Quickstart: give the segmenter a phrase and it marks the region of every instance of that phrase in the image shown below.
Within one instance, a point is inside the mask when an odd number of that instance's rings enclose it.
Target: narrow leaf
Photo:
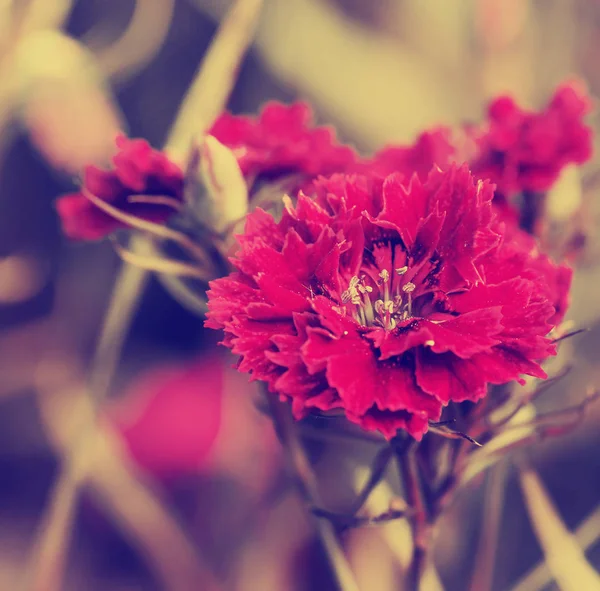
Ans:
[[[253,37],[263,0],[236,0],[222,22],[216,35],[212,42],[184,99],[167,141],[165,149],[175,161],[184,162],[194,137],[202,136],[211,126],[215,119],[225,107],[228,97],[235,82],[241,61]]]
[[[584,553],[573,534],[566,528],[542,483],[539,477],[533,470],[526,468],[520,472],[520,483],[526,506],[532,525],[544,554],[548,566],[560,588],[564,591],[600,591],[600,576],[587,561]]]

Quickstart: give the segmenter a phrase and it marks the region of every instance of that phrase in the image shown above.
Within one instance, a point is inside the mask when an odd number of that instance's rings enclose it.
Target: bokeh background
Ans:
[[[70,244],[62,237],[53,204],[56,196],[74,189],[83,164],[105,160],[118,129],[160,146],[229,1],[205,0],[0,0],[0,589],[14,589],[30,562],[35,535],[79,418],[89,411],[84,394],[86,374],[120,263],[109,243]],[[208,569],[233,591],[291,591],[334,589],[323,554],[282,467],[277,443],[267,419],[256,408],[257,391],[230,368],[233,360],[215,347],[219,336],[205,333],[200,319],[177,304],[157,280],[151,277],[134,320],[102,419],[107,441],[90,451],[86,484],[76,512],[66,566],[65,591],[204,589],[203,570]],[[600,2],[596,0],[266,0],[255,41],[244,62],[228,106],[235,112],[256,112],[265,100],[308,99],[321,123],[335,124],[342,138],[367,152],[388,141],[410,141],[420,129],[439,123],[456,124],[482,118],[488,98],[508,91],[526,106],[541,107],[559,81],[575,76],[585,80],[593,96],[600,96]],[[577,264],[569,321],[591,330],[563,344],[560,363],[574,367],[539,403],[549,409],[576,403],[590,386],[600,385],[600,286],[599,198],[598,160],[577,176],[568,176],[550,200],[549,214],[559,231],[573,213],[586,242]],[[578,534],[592,564],[600,568],[600,408],[590,407],[578,430],[558,440],[548,440],[528,450],[567,526]],[[508,465],[493,590],[557,589],[546,576],[525,578],[543,556],[527,519],[520,490]],[[479,485],[464,491],[443,522],[443,534],[436,542],[436,559],[444,589],[470,589],[470,568],[481,542],[480,527],[485,509]],[[394,591],[405,531],[399,524],[347,533],[343,540],[362,590]],[[327,502],[344,503],[332,475],[340,456],[312,449]],[[371,450],[350,449],[345,454],[367,461]],[[598,130],[598,111],[589,122]]]

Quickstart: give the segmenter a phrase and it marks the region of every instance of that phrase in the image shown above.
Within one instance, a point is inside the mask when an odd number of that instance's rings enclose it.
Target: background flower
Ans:
[[[480,178],[489,179],[496,184],[499,192],[506,197],[525,191],[534,192],[546,192],[558,178],[562,168],[571,163],[583,164],[592,156],[592,130],[582,121],[591,109],[591,102],[582,84],[570,83],[559,87],[544,109],[538,112],[523,110],[510,96],[503,96],[494,100],[488,107],[488,122],[474,131],[477,147],[477,153],[472,164],[473,173]]]
[[[234,151],[238,159],[239,164],[250,185],[263,181],[273,181],[294,175],[299,176],[298,185],[319,175],[325,175],[344,171],[355,162],[356,156],[352,149],[337,142],[334,129],[330,127],[314,127],[312,110],[307,103],[299,102],[289,105],[273,102],[267,102],[257,117],[233,115],[229,113],[222,114],[210,130],[210,134]]]
[[[92,165],[85,168],[83,182],[83,190],[119,209],[127,213],[152,222],[164,222],[174,211],[174,207],[183,199],[183,172],[177,165],[169,160],[165,154],[152,148],[145,140],[137,139],[131,140],[124,136],[119,136],[116,141],[117,151],[112,161],[112,168],[104,170]],[[93,205],[82,192],[63,196],[57,200],[56,207],[60,217],[63,231],[69,238],[79,240],[99,240],[119,228],[127,226]],[[175,202],[168,205],[169,199]]]
[[[114,405],[109,414],[109,418],[121,435],[131,455],[139,466],[159,478],[169,478],[201,472],[208,461],[220,427],[224,369],[221,358],[214,356],[203,357],[192,363],[164,365],[144,372],[131,384],[119,403]]]

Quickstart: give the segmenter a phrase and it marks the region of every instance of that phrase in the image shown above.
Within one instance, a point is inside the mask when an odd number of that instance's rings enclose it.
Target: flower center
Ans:
[[[378,272],[371,269],[360,276],[354,276],[350,279],[348,288],[341,295],[342,303],[347,305],[347,311],[351,312],[356,321],[365,326],[378,326],[389,331],[394,329],[401,322],[413,316],[413,293],[416,287],[412,282],[403,282],[402,278],[408,272],[408,266],[393,269],[392,274],[386,268]]]

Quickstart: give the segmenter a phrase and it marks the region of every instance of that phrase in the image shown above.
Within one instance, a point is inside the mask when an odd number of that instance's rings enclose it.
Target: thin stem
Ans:
[[[21,588],[36,591],[59,591],[63,588],[61,583],[66,564],[70,534],[74,522],[77,494],[80,482],[73,473],[72,461],[64,467],[51,492],[50,499],[40,524],[32,555],[31,567],[25,570],[23,582]]]
[[[409,508],[409,513],[413,536],[413,553],[411,561],[406,577],[406,588],[410,591],[418,591],[425,565],[429,543],[429,532],[428,513],[422,489],[421,479],[418,468],[416,455],[417,447],[412,439],[392,443],[402,480],[406,502]]]
[[[404,510],[391,509],[378,515],[372,516],[358,516],[351,514],[336,513],[322,508],[315,507],[312,510],[313,515],[328,520],[340,528],[354,528],[379,525],[395,520],[405,518],[407,514]]]
[[[501,461],[495,470],[488,471],[487,478],[483,511],[482,525],[470,589],[474,591],[492,588],[495,562],[499,540],[499,534],[501,523],[508,466],[507,461]]]
[[[569,339],[577,335],[587,332],[591,331],[590,330],[589,328],[578,328],[580,329],[575,329],[568,332],[554,339],[553,339],[552,343],[556,344],[557,343],[567,339]]]
[[[172,229],[164,225],[154,223],[127,213],[115,207],[82,188],[82,194],[96,206],[107,214],[119,221],[131,227],[163,239],[172,241],[185,250],[199,262],[210,268],[210,263],[203,249],[187,236],[181,232]]]
[[[177,212],[182,212],[182,203],[176,199],[171,197],[158,195],[148,195],[138,194],[129,196],[126,200],[130,203],[139,203],[151,205],[165,206],[170,208]]]
[[[31,568],[27,571],[32,573],[31,590],[58,591],[63,588],[62,581],[78,493],[83,479],[80,457],[86,452],[88,438],[94,434],[99,406],[107,394],[131,321],[148,276],[147,271],[125,264],[121,269],[115,284],[93,362],[89,382],[89,390],[94,412],[90,421],[82,421],[80,432],[64,456],[62,469],[50,497],[50,501],[42,520],[33,551]],[[141,250],[145,242],[137,237],[136,243]]]
[[[288,405],[277,400],[274,395],[267,392],[266,397],[274,426],[285,452],[287,462],[294,475],[298,490],[309,511],[314,507],[322,506],[316,479],[297,433],[293,419]],[[320,539],[333,571],[340,591],[360,591],[350,567],[336,537],[332,524],[326,520],[315,518],[315,526]]]
[[[199,268],[183,262],[167,258],[163,256],[157,256],[141,255],[128,249],[123,247],[114,240],[113,245],[117,253],[122,260],[134,266],[161,274],[192,278],[202,281],[207,281],[210,277]]]
[[[121,80],[128,78],[150,62],[163,45],[165,38],[169,31],[173,16],[175,5],[175,0],[136,0],[132,16],[125,30],[120,37],[106,47],[106,45],[96,51],[96,62],[104,77]],[[100,39],[101,34],[94,30],[85,37],[86,45],[96,47],[102,42],[106,43],[105,39]]]
[[[323,429],[304,422],[299,424],[299,428],[303,437],[318,440],[322,440],[353,443],[360,442],[375,445],[381,445],[385,443],[384,439],[372,436],[365,432],[364,434],[348,430],[334,429]]]
[[[149,277],[147,270],[126,264],[121,267],[116,280],[100,335],[96,351],[92,363],[90,378],[90,389],[97,408],[107,394],[110,383],[117,367],[121,351],[138,303]],[[141,236],[133,236],[131,242],[132,250],[141,255],[152,252],[146,238]]]
[[[480,443],[466,433],[459,431],[455,431],[450,429],[444,425],[438,426],[434,425],[430,425],[429,432],[435,434],[439,435],[447,439],[461,439],[465,440],[478,447],[483,447]]]
[[[390,446],[386,446],[379,451],[376,456],[372,466],[368,481],[367,482],[362,489],[354,502],[350,510],[351,515],[355,515],[363,506],[376,486],[380,483],[387,469],[393,454],[393,452]]]
[[[178,303],[191,312],[201,317],[205,315],[207,311],[207,301],[200,296],[197,292],[187,285],[179,277],[171,275],[159,274],[158,279],[177,301]]]
[[[252,40],[262,5],[264,0],[236,0],[221,23],[218,33],[205,55],[197,73],[184,98],[166,143],[166,149],[173,159],[184,162],[195,137],[201,137],[212,125],[216,118],[224,108],[234,84],[240,64]]]

